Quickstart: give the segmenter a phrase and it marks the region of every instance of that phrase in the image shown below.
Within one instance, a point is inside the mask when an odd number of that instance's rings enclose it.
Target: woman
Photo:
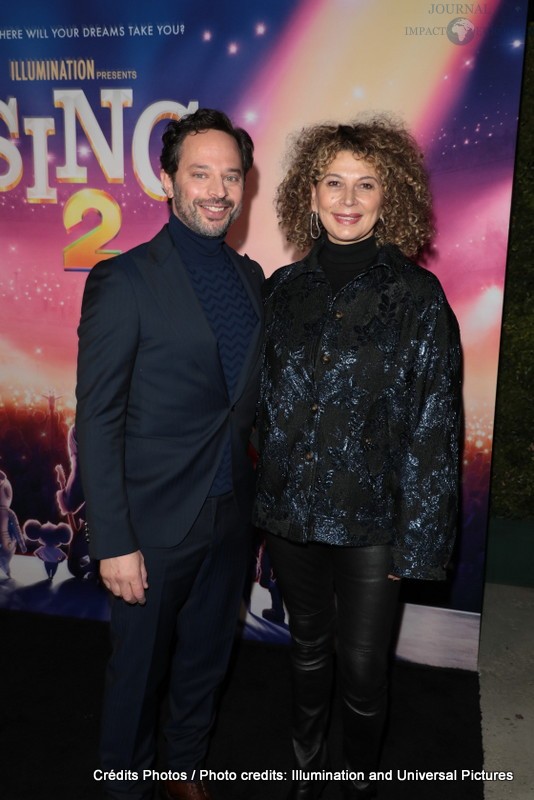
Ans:
[[[408,259],[428,244],[432,233],[430,193],[419,150],[413,137],[400,125],[380,117],[348,125],[316,125],[299,132],[289,154],[289,169],[277,192],[277,214],[288,240],[309,254],[302,260],[276,271],[266,284],[265,362],[259,412],[260,453],[255,523],[266,532],[267,546],[290,618],[292,671],[294,688],[293,743],[298,776],[288,797],[292,800],[315,800],[321,793],[328,764],[325,736],[330,704],[335,639],[342,697],[344,768],[352,774],[343,787],[347,800],[377,796],[371,773],[377,768],[386,712],[387,664],[401,578],[442,579],[451,553],[457,509],[460,408],[460,349],[457,323],[436,277]]]

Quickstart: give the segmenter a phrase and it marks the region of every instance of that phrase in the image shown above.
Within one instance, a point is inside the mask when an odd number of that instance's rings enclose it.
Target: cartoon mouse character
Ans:
[[[55,524],[51,522],[43,524],[36,520],[30,519],[25,522],[23,528],[25,536],[30,540],[40,542],[42,546],[35,550],[34,555],[43,560],[48,579],[52,580],[60,563],[67,558],[65,552],[61,549],[60,545],[68,545],[72,537],[72,529],[65,523]]]
[[[68,480],[66,477],[63,465],[59,464],[55,467],[59,489],[56,493],[56,501],[61,515],[65,517],[73,533],[67,555],[67,566],[72,575],[81,579],[97,578],[98,574],[97,564],[89,556],[88,544],[84,532],[84,520],[80,515],[85,504],[78,463],[78,444],[74,425],[69,429],[67,441],[70,465]]]
[[[17,547],[23,554],[27,550],[17,517],[14,511],[10,508],[13,497],[13,491],[11,483],[4,472],[0,470],[0,567],[8,578],[11,576],[10,569],[10,563]]]

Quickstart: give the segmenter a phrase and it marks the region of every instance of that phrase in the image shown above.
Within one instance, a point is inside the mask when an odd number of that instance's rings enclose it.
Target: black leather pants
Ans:
[[[319,544],[297,544],[268,534],[267,545],[289,615],[293,688],[293,739],[296,767],[306,772],[326,769],[328,763],[326,737],[332,687],[334,649],[337,643],[337,659],[342,699],[344,768],[356,775],[343,787],[347,800],[374,796],[374,788],[369,779],[369,772],[377,770],[387,707],[388,666],[391,635],[396,613],[400,582],[389,580],[387,574],[390,568],[390,546],[342,547]],[[304,777],[292,786],[290,800],[316,800],[324,786]]]

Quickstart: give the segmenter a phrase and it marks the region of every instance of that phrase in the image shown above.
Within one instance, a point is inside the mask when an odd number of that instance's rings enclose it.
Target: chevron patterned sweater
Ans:
[[[170,231],[194,290],[217,341],[229,398],[232,399],[244,361],[258,318],[250,302],[248,295],[232,261],[223,248],[224,237],[210,238],[197,234],[180,221],[175,215],[171,214]],[[229,433],[224,452],[209,494],[214,497],[232,490],[232,472],[230,438]]]

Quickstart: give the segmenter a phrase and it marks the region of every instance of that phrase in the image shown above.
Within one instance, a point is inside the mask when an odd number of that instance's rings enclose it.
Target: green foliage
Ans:
[[[492,480],[491,513],[498,517],[526,519],[534,516],[534,379],[534,159],[534,26],[531,22],[528,31],[518,141],[505,295],[504,312],[497,394]]]

